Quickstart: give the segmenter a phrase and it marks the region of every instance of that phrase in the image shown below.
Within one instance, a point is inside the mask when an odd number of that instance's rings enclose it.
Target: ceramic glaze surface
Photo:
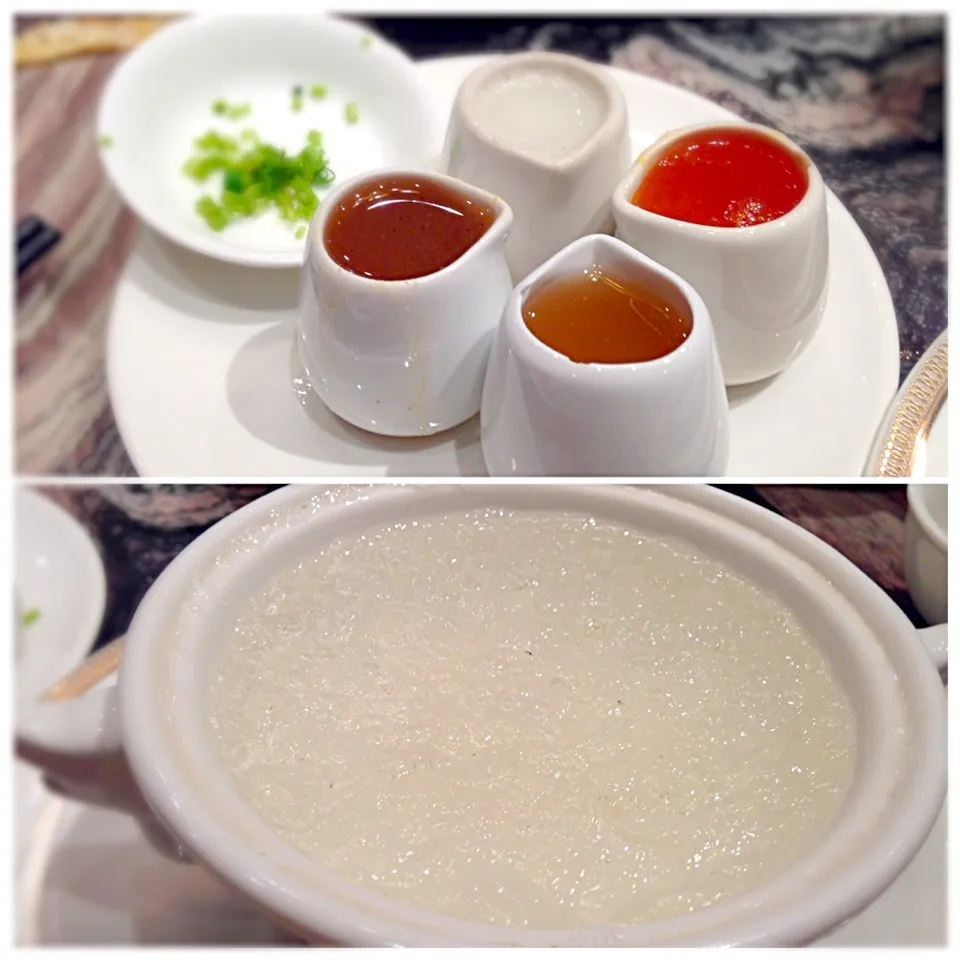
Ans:
[[[334,541],[322,555],[283,570],[243,609],[224,654],[210,707],[214,738],[240,790],[281,837],[345,877],[417,906],[471,920],[534,928],[639,923],[687,913],[761,885],[817,846],[844,797],[853,770],[853,712],[798,620],[780,600],[682,542],[576,514],[486,509],[453,513],[371,529],[358,539]]]

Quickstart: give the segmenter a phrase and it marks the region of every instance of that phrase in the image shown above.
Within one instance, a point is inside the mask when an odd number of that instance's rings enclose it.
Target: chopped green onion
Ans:
[[[313,188],[330,186],[334,179],[319,131],[308,132],[305,145],[298,154],[289,157],[282,148],[261,142],[253,131],[244,131],[237,140],[212,130],[195,140],[196,153],[185,163],[184,172],[197,182],[204,182],[217,172],[222,176],[220,198],[204,195],[196,203],[196,211],[214,231],[222,231],[233,221],[258,214],[272,206],[276,208],[282,219],[291,223],[309,222],[320,202]]]
[[[22,614],[22,626],[29,626],[37,622],[40,617],[40,611],[36,608],[30,608]]]
[[[113,138],[108,135],[101,135],[98,139],[99,144],[101,148],[110,148],[113,144]]]
[[[326,98],[328,91],[326,86],[318,84],[313,84],[310,89],[310,95],[313,99],[320,100]]]
[[[359,113],[357,105],[351,102],[346,104],[344,112],[344,116],[347,124],[352,125],[356,124],[359,118]]]
[[[306,226],[299,226],[295,232],[295,239],[301,239],[305,236],[306,232]]]
[[[228,219],[224,209],[219,205],[209,196],[205,195],[198,200],[195,207],[196,211],[207,223],[213,230],[218,232],[224,230],[228,223]]]
[[[241,193],[245,189],[245,185],[243,174],[239,171],[235,169],[229,169],[224,172],[223,184],[224,190],[234,193]]]
[[[365,35],[360,39],[361,47],[365,49],[369,48],[372,44],[372,40],[373,38],[369,35]]]
[[[232,120],[238,120],[248,115],[251,111],[250,105],[245,103],[241,104],[231,104],[223,98],[219,98],[211,105],[211,110],[215,115],[222,116]]]
[[[300,85],[295,85],[292,90],[292,110],[299,113],[302,108],[303,98],[303,87]]]

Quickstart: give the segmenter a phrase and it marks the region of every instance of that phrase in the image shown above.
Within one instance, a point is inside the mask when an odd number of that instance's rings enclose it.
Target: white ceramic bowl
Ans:
[[[244,507],[200,536],[157,578],[133,620],[118,686],[72,702],[25,708],[17,718],[19,738],[60,778],[82,779],[91,764],[124,748],[139,789],[156,815],[193,856],[285,926],[314,942],[334,940],[354,945],[694,946],[803,944],[826,933],[873,901],[907,865],[929,833],[946,794],[946,727],[945,692],[918,633],[890,598],[845,558],[805,530],[744,500],[701,485],[639,489],[620,486],[488,485],[382,486],[357,489],[289,487]],[[415,909],[342,880],[277,838],[238,793],[207,732],[208,698],[217,655],[238,605],[278,570],[321,547],[330,538],[361,533],[371,526],[437,512],[485,507],[577,511],[684,538],[780,595],[818,640],[857,715],[857,755],[852,786],[834,823],[813,853],[749,894],[685,915],[648,925],[556,931],[511,929],[469,923]],[[115,779],[99,800],[137,806]]]
[[[908,490],[908,511],[906,523],[905,570],[908,587],[913,603],[929,624],[946,624],[948,612],[948,486],[941,483],[909,485]]]
[[[320,130],[337,183],[384,165],[422,168],[428,160],[430,121],[413,62],[401,51],[355,23],[321,16],[215,16],[191,17],[163,28],[132,52],[116,67],[102,96],[97,124],[99,137],[110,139],[101,149],[101,160],[111,181],[127,205],[147,224],[178,245],[226,261],[259,267],[297,267],[301,264],[305,241],[273,211],[214,233],[194,210],[197,198],[205,193],[220,196],[219,175],[200,186],[182,173],[184,162],[194,153],[193,140],[211,128],[235,137],[243,128],[255,129],[264,141],[298,152],[311,129]],[[213,115],[210,107],[217,98],[251,105],[252,113],[234,122]],[[292,88],[305,87],[301,112],[291,110]],[[321,101],[308,95],[311,85],[326,85],[329,94]],[[355,125],[346,123],[346,104],[356,103],[359,115]]]
[[[623,93],[610,73],[580,58],[558,53],[537,51],[499,56],[477,68],[462,84],[453,104],[441,164],[445,172],[504,198],[514,211],[515,225],[507,244],[507,256],[514,281],[520,280],[569,243],[592,233],[612,232],[611,193],[629,164],[630,148],[626,106]],[[577,84],[596,101],[600,123],[586,141],[570,151],[549,159],[534,155],[484,124],[484,120],[503,123],[503,108],[495,111],[496,118],[487,118],[481,104],[485,90],[499,83],[513,83],[525,76],[545,72]],[[520,104],[522,115],[514,117],[513,121],[545,136],[560,119],[548,105]]]
[[[385,178],[413,176],[449,187],[496,212],[496,219],[474,245],[452,263],[434,273],[412,279],[384,281],[361,276],[342,267],[326,251],[323,232],[330,212],[361,185],[356,178],[335,190],[317,212],[312,224],[301,279],[296,339],[301,361],[311,386],[332,412],[359,428],[385,436],[416,437],[432,435],[462,423],[479,413],[484,376],[493,335],[512,287],[503,247],[513,222],[510,208],[499,198],[447,177],[410,171],[380,171]]]
[[[481,444],[490,475],[584,477],[723,476],[729,449],[729,411],[710,316],[697,292],[683,279],[612,237],[597,235],[579,239],[551,258],[516,287],[504,310],[488,364],[481,409]],[[621,274],[638,275],[666,298],[687,306],[694,320],[691,333],[676,350],[657,360],[623,364],[576,363],[535,338],[523,320],[523,304],[532,291],[553,279],[589,268],[593,264],[615,268]]]
[[[810,341],[820,324],[826,300],[828,257],[826,193],[820,174],[810,158],[786,137],[769,128],[741,122],[700,124],[669,132],[642,154],[612,195],[617,237],[685,278],[701,294],[713,321],[725,383],[733,386],[758,381],[783,371]],[[633,205],[630,200],[651,167],[675,141],[695,131],[724,130],[733,128],[759,131],[800,159],[808,176],[808,190],[797,206],[777,219],[749,227],[712,227],[668,218]]]

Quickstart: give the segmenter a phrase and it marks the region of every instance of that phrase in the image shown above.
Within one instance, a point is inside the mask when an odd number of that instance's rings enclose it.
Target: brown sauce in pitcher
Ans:
[[[373,177],[361,183],[347,196],[341,199],[326,221],[322,242],[330,257],[343,268],[363,277],[387,281],[407,280],[432,274],[455,262],[483,236],[496,219],[496,211],[448,186],[426,178],[387,175]]]

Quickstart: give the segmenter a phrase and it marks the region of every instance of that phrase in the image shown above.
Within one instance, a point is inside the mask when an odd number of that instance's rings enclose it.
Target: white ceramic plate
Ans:
[[[291,942],[289,936],[199,868],[172,862],[155,851],[143,838],[135,822],[124,814],[52,798],[37,824],[30,850],[18,874],[17,942],[21,945],[215,945],[275,945]],[[818,943],[818,947],[946,945],[946,806],[916,858],[885,894],[862,914]]]
[[[135,467],[142,476],[338,477],[385,476],[422,477],[484,474],[477,419],[429,440],[394,440],[374,437],[338,421],[305,386],[294,359],[293,329],[297,290],[296,271],[254,272],[196,258],[146,234],[128,263],[116,291],[108,337],[108,382],[116,421]],[[861,475],[877,428],[898,383],[899,343],[895,314],[884,277],[867,240],[835,196],[828,197],[831,256],[828,301],[822,327],[805,352],[781,375],[764,383],[731,389],[731,451],[727,474],[733,477],[845,477]],[[667,84],[610,67],[626,96],[634,149],[638,152],[670,128],[731,118],[720,106]],[[486,57],[455,57],[423,62],[417,67],[433,105],[435,153],[439,153],[450,107],[460,83]]]
[[[15,673],[15,696],[29,698],[46,689],[80,663],[89,651],[99,632],[106,600],[106,581],[98,550],[79,522],[41,494],[23,488],[15,491],[15,590],[18,621],[13,627],[20,640]],[[17,862],[22,864],[30,839],[30,828],[47,800],[39,773],[16,760],[14,808],[18,827],[17,836]],[[30,609],[39,610],[39,618],[28,627],[22,627],[18,617]]]
[[[892,478],[927,478],[946,479],[948,474],[948,331],[943,331],[925,352],[910,372],[885,414],[867,462],[866,473],[872,476]]]
[[[111,142],[100,150],[104,169],[127,204],[147,223],[173,241],[195,251],[227,261],[261,267],[298,267],[306,242],[273,209],[218,233],[209,228],[193,209],[199,196],[219,194],[219,174],[199,186],[181,172],[184,162],[195,153],[194,140],[211,129],[233,138],[246,128],[255,129],[262,140],[296,154],[304,147],[309,130],[317,129],[339,182],[380,166],[417,166],[424,162],[429,121],[413,63],[402,51],[354,23],[322,16],[213,16],[190,17],[161,30],[127,56],[112,74],[100,104],[97,132]],[[213,115],[211,106],[218,99],[252,108],[248,116],[235,121]],[[301,110],[292,110],[294,86],[304,87]],[[310,86],[325,85],[328,94],[321,101],[310,96]],[[348,124],[345,112],[348,102],[357,106],[358,122]]]

